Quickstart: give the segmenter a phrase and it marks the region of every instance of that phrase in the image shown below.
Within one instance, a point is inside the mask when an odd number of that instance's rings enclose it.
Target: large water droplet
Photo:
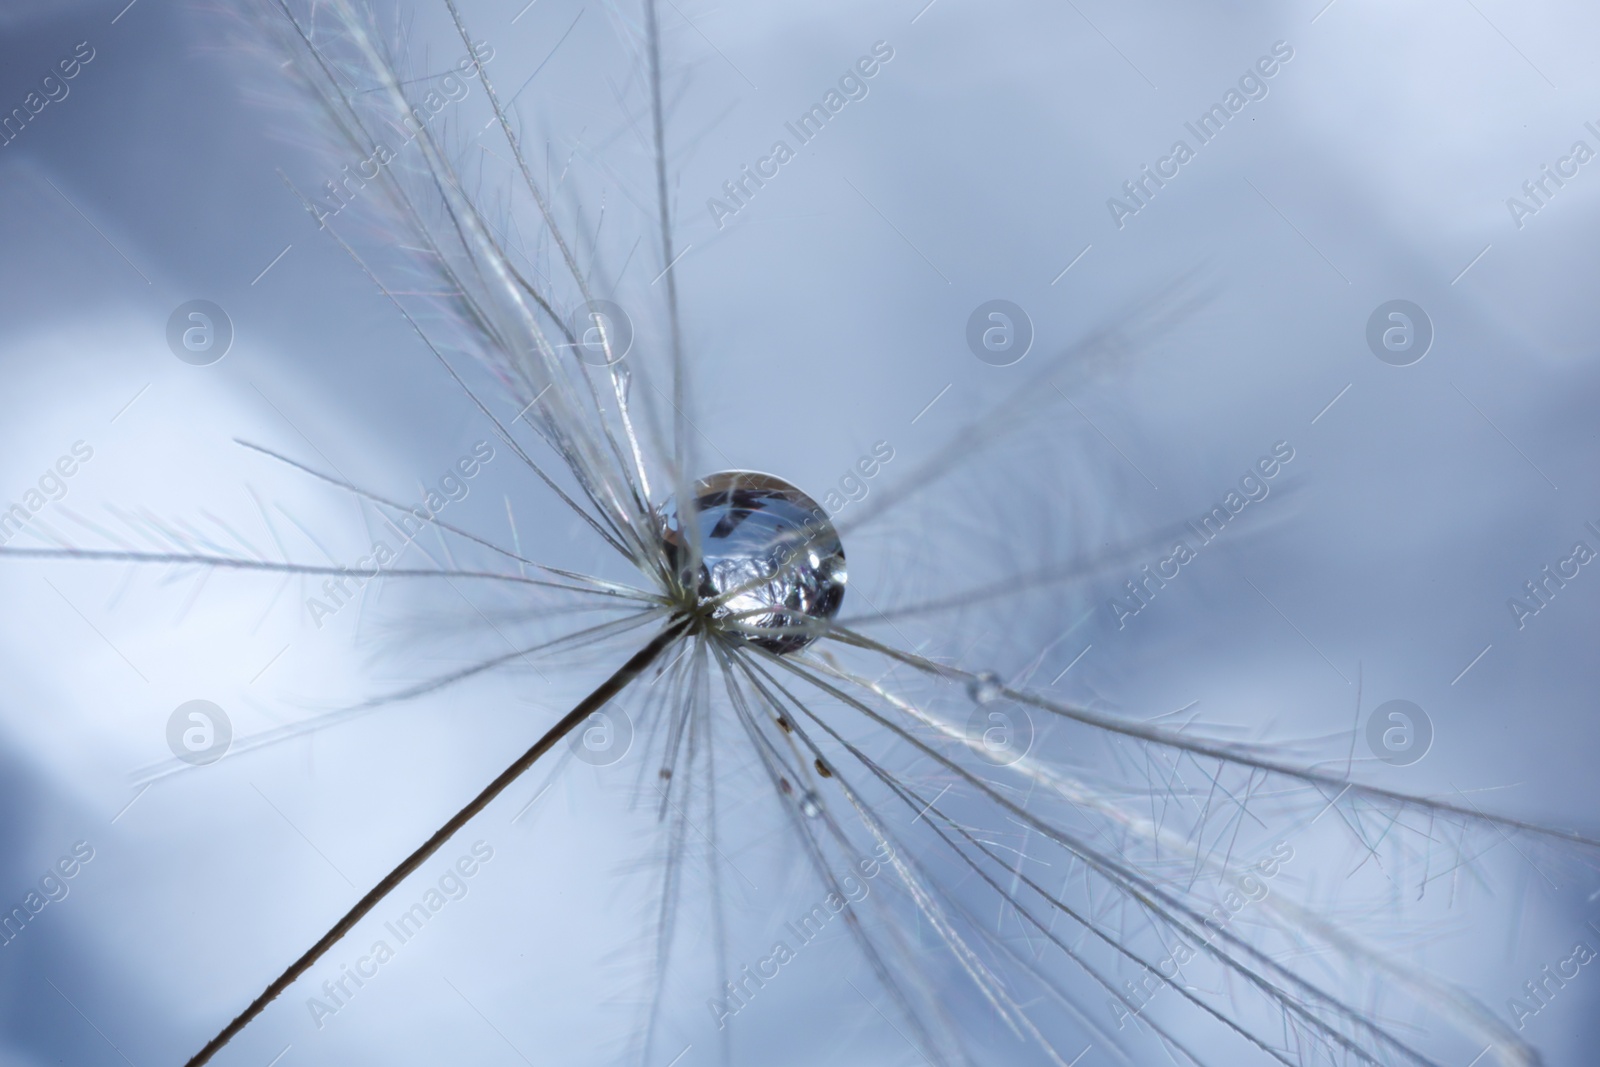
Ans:
[[[674,500],[664,508],[666,545],[686,587],[696,590],[702,600],[733,594],[713,611],[712,617],[739,626],[728,630],[772,652],[785,653],[807,646],[817,634],[783,630],[804,625],[807,619],[831,619],[840,608],[847,578],[843,549],[834,526],[817,503],[790,483],[770,475],[745,471],[726,471],[703,478],[694,487],[701,556],[697,574],[688,574],[690,550]]]

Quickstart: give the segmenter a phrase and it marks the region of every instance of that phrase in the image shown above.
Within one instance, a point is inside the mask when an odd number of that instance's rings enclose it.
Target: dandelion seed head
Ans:
[[[1100,585],[1169,545],[1093,464],[1106,435],[1081,408],[1063,424],[1046,418],[1107,368],[1148,352],[1195,302],[1181,286],[1087,331],[932,449],[909,440],[902,461],[840,520],[869,584],[839,620],[847,575],[840,531],[816,501],[782,478],[737,469],[679,482],[697,463],[695,393],[711,383],[718,411],[732,410],[726,377],[703,374],[696,330],[680,327],[675,265],[691,247],[675,227],[656,4],[644,4],[642,23],[606,4],[639,70],[611,86],[628,127],[648,115],[657,210],[638,238],[625,206],[591,219],[575,191],[586,172],[628,188],[628,162],[588,140],[525,136],[521,111],[559,98],[479,45],[453,0],[439,0],[475,89],[464,110],[408,126],[435,65],[413,59],[407,31],[360,3],[276,0],[264,5],[323,109],[316,126],[331,144],[314,175],[339,173],[385,130],[406,129],[406,148],[334,205],[290,182],[320,226],[414,328],[428,359],[470,402],[533,494],[515,510],[560,515],[607,553],[603,564],[556,568],[522,545],[508,494],[509,543],[469,522],[468,511],[374,492],[291,460],[303,472],[355,494],[366,517],[406,528],[408,558],[373,577],[383,585],[439,583],[438,598],[408,595],[405,618],[434,658],[473,652],[406,687],[246,741],[258,746],[511,670],[610,672],[579,706],[560,701],[561,677],[542,700],[570,710],[452,821],[462,830],[542,755],[578,751],[594,707],[635,729],[639,789],[659,825],[647,915],[656,932],[635,959],[645,1013],[626,1062],[662,1064],[709,1002],[726,1063],[748,1042],[775,1043],[729,994],[771,939],[778,921],[838,899],[858,967],[851,1008],[938,1067],[990,1062],[1055,1064],[1109,1062],[1363,1064],[1467,1062],[1448,1041],[1494,1048],[1490,1061],[1527,1067],[1537,1056],[1500,1018],[1407,957],[1436,932],[1418,919],[1463,897],[1492,862],[1533,863],[1524,839],[1579,840],[1482,810],[1474,799],[1435,798],[1365,781],[1352,746],[1259,742],[1230,705],[1226,729],[1193,716],[1108,708],[1081,668]],[[320,558],[219,545],[208,527],[145,523],[148,544],[81,552],[63,539],[55,557],[281,573],[335,586],[367,567],[301,529]],[[551,983],[548,952],[517,953],[537,963],[541,1005],[575,1035],[576,968]],[[666,328],[617,287],[630,263],[651,261],[644,277]],[[610,295],[627,302],[639,330],[610,315],[588,333],[564,308],[598,308]],[[522,909],[503,941],[538,940],[547,909]],[[792,1024],[807,1013],[774,1010],[805,993],[789,976],[761,1001]],[[795,910],[767,890],[794,867]],[[548,868],[550,816],[527,844]],[[299,973],[291,969],[248,1009],[257,1012]],[[1055,684],[1097,692],[1086,706]],[[225,1045],[246,1013],[205,1048]],[[399,887],[405,864],[373,892]]]
[[[671,571],[685,610],[706,619],[708,625],[775,653],[793,652],[811,643],[817,635],[807,623],[831,620],[841,607],[847,578],[842,542],[827,515],[811,498],[790,483],[770,475],[745,471],[724,471],[700,480],[694,487],[694,530],[685,530],[674,500],[664,507],[663,536]]]

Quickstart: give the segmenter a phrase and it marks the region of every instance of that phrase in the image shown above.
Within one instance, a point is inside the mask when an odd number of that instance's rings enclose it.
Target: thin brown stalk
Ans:
[[[643,648],[567,714],[423,844],[397,866],[353,906],[333,927],[265,989],[253,1002],[187,1062],[186,1067],[200,1067],[211,1058],[352,929],[370,911],[551,748],[638,677],[681,636],[689,621],[678,619]]]

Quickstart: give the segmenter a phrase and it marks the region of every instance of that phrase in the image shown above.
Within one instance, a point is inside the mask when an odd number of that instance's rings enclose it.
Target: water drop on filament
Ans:
[[[772,475],[746,471],[726,471],[701,479],[694,487],[700,559],[696,568],[691,559],[692,550],[673,499],[664,506],[664,537],[670,562],[686,589],[693,590],[702,602],[727,597],[710,612],[711,619],[724,623],[724,630],[775,653],[791,652],[809,645],[818,634],[799,630],[811,620],[829,620],[839,611],[847,578],[843,548],[835,528],[819,505],[795,486]]]
[[[986,671],[978,674],[969,680],[967,687],[969,695],[973,701],[981,705],[990,703],[1001,696],[1003,689],[1002,682],[996,674]]]

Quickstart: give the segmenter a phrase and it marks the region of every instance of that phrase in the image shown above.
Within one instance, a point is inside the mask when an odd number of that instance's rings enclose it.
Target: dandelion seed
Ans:
[[[443,0],[496,128],[551,265],[512,248],[437,126],[424,121],[396,54],[369,14],[345,0],[282,1],[273,11],[336,152],[368,154],[379,130],[406,130],[406,149],[366,178],[375,188],[332,213],[306,200],[331,239],[390,301],[438,367],[523,466],[547,501],[633,570],[635,584],[541,563],[484,535],[294,463],[394,523],[435,526],[445,563],[375,569],[383,581],[472,583],[550,599],[505,614],[552,631],[378,698],[236,746],[241,753],[393,703],[445,691],[495,672],[630,640],[599,683],[303,952],[189,1062],[206,1063],[452,837],[600,708],[630,707],[648,758],[639,778],[663,825],[648,999],[630,1057],[644,1064],[671,1023],[687,915],[706,919],[704,993],[761,988],[730,947],[727,883],[755,885],[727,840],[730,807],[780,840],[824,899],[810,921],[841,913],[851,948],[889,1006],[880,1014],[934,1067],[1032,1059],[1062,1067],[1087,1036],[1123,1062],[1235,1063],[1238,1050],[1280,1064],[1432,1065],[1447,1061],[1435,1032],[1486,1043],[1502,1064],[1533,1064],[1537,1055],[1505,1022],[1446,982],[1346,929],[1295,884],[1311,853],[1343,844],[1391,878],[1454,876],[1502,838],[1593,858],[1591,837],[1362,782],[1285,747],[1246,743],[1048,697],[999,673],[923,654],[897,628],[1097,575],[1106,558],[1034,566],[1008,558],[998,580],[937,589],[918,606],[840,621],[848,575],[840,529],[800,488],[774,476],[731,469],[694,481],[693,358],[680,329],[656,3],[617,23],[642,67],[627,121],[647,113],[665,341],[641,335],[613,353],[610,325],[595,324],[601,358],[584,360],[564,306],[596,307],[599,248],[578,244],[524,149],[520,125],[452,0]],[[954,471],[1048,409],[1058,377],[1146,347],[1193,303],[1181,289],[1091,332],[913,470],[850,514],[849,537],[934,494]],[[140,519],[158,548],[0,548],[1,556],[346,578],[350,568],[219,551],[205,531]],[[996,764],[961,693],[982,707],[1002,702],[1041,717],[1064,741]],[[474,604],[469,625],[509,642],[499,622]],[[421,630],[446,633],[448,616],[429,614]],[[572,625],[563,611],[617,612]],[[720,1027],[744,999],[712,1008]],[[491,562],[457,563],[457,550]],[[267,976],[285,964],[255,960]]]

